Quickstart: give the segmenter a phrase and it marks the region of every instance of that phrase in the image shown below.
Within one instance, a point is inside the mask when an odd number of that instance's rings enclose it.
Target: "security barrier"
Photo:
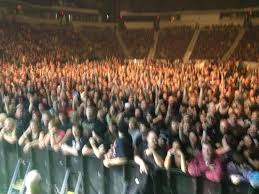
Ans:
[[[171,194],[259,194],[258,190],[254,190],[248,183],[242,183],[236,186],[226,180],[220,183],[214,183],[202,178],[195,178],[183,173],[176,169],[169,171],[163,169],[152,171],[147,175],[140,174],[138,166],[131,162],[123,166],[112,167],[108,169],[103,166],[102,161],[94,157],[81,157],[65,156],[61,153],[50,150],[44,150],[34,149],[30,152],[26,154],[22,152],[21,148],[16,145],[11,145],[4,142],[0,142],[0,183],[1,187],[4,185],[12,189],[20,188],[15,184],[10,186],[12,179],[22,187],[22,181],[26,173],[30,169],[37,169],[40,173],[42,177],[42,182],[43,194],[62,194],[66,193],[89,194]],[[14,173],[18,173],[14,180]],[[17,172],[14,171],[19,168]]]

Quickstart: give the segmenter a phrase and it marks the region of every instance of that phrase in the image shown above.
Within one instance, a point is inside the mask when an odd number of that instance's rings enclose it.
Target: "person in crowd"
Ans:
[[[82,134],[82,127],[79,125],[73,125],[72,128],[72,135],[66,142],[61,145],[61,149],[64,154],[66,155],[70,155],[77,156],[81,155],[84,144],[85,146],[86,141]]]
[[[14,119],[12,118],[6,118],[4,122],[4,125],[0,132],[0,139],[1,141],[5,141],[11,144],[15,144],[17,142],[16,129],[16,124]]]
[[[242,182],[248,182],[253,186],[251,187],[258,188],[259,186],[259,171],[252,168],[252,166],[247,163],[245,158],[242,154],[242,153],[236,151],[234,152],[233,153],[233,159],[227,163],[227,172],[230,179],[233,184],[237,185],[241,183]]]
[[[202,152],[199,154],[193,159],[192,159],[188,165],[188,173],[192,176],[196,176],[196,177],[200,176],[204,176],[205,177],[209,180],[215,182],[219,182],[222,180],[223,176],[223,167],[221,159],[215,152],[214,148],[212,147],[211,143],[207,142],[203,142],[202,145]]]
[[[49,146],[56,151],[61,150],[64,154],[81,155],[88,156],[93,154],[98,158],[102,159],[105,166],[121,165],[134,158],[142,173],[147,173],[152,170],[164,167],[168,169],[176,167],[193,176],[203,176],[213,181],[220,181],[222,177],[222,163],[226,164],[233,160],[233,153],[237,151],[245,158],[254,172],[258,171],[258,159],[257,155],[259,142],[258,116],[259,98],[259,75],[258,66],[253,69],[246,68],[235,61],[209,61],[202,64],[191,61],[186,63],[180,60],[174,61],[161,61],[125,62],[112,56],[120,57],[120,50],[113,41],[114,33],[107,29],[102,31],[86,29],[76,32],[69,32],[62,38],[56,30],[51,28],[53,36],[49,36],[44,29],[38,30],[29,25],[19,23],[15,24],[0,23],[0,33],[5,35],[0,40],[0,44],[6,51],[5,59],[1,60],[0,83],[0,115],[5,115],[0,122],[0,139],[12,143],[18,143],[28,150],[32,143],[42,149]],[[174,37],[182,37],[179,42],[187,46],[188,39],[192,37],[194,29],[187,27],[177,27],[175,32],[167,31]],[[173,40],[162,44],[158,42],[158,48],[162,49],[171,58],[182,56],[183,51],[169,52],[165,51],[163,45],[167,48]],[[105,60],[93,61],[84,61],[93,53],[99,56],[108,56]],[[87,46],[78,46],[85,42],[82,37],[89,39],[87,45],[95,43],[92,49]],[[19,30],[19,37],[12,32],[12,25],[17,26]],[[207,51],[212,54],[216,46]],[[217,27],[207,30],[213,32]],[[224,30],[220,30],[220,34],[225,34]],[[102,41],[95,42],[95,37]],[[162,40],[166,38],[161,32]],[[217,37],[217,33],[213,33],[213,37]],[[200,52],[193,55],[199,57]],[[85,33],[89,36],[79,36]],[[216,42],[217,38],[209,40]],[[55,51],[49,51],[50,46]],[[72,42],[62,41],[68,39]],[[102,33],[107,34],[104,38]],[[39,127],[35,126],[38,121]]]
[[[147,143],[142,144],[142,146],[139,146],[139,148],[135,150],[134,162],[135,161],[139,166],[141,174],[142,173],[143,173],[147,174],[149,169],[153,169],[162,168],[164,165],[164,161],[166,154],[166,150],[162,150],[158,145],[158,137],[155,131],[149,131],[147,137]]]
[[[25,177],[25,182],[24,180],[25,184],[26,194],[40,194],[42,192],[42,188],[41,184],[42,180],[41,176],[37,170],[33,170],[29,172],[28,173]]]
[[[112,149],[112,155],[106,155],[106,157],[103,161],[104,166],[108,168],[112,166],[124,165],[125,164],[130,160],[132,160],[134,152],[132,138],[128,131],[128,126],[126,122],[122,120],[118,122],[118,136],[114,142]]]
[[[25,130],[28,128],[30,120],[30,116],[28,112],[26,110],[24,106],[24,104],[19,104],[16,106],[18,106],[16,110],[15,116],[16,120],[16,137],[19,139]]]
[[[32,119],[28,128],[19,139],[18,142],[19,145],[24,147],[23,150],[24,152],[28,152],[31,148],[37,148],[39,146],[39,142],[42,142],[44,137],[44,133],[41,130],[38,122],[33,120]]]
[[[181,169],[182,172],[186,173],[187,171],[187,167],[186,157],[182,146],[179,140],[175,140],[172,145],[172,147],[167,153],[164,164],[165,168],[168,170],[172,168],[176,168]]]
[[[107,146],[109,146],[105,141],[105,137],[104,139],[105,134],[97,129],[94,129],[92,132],[92,134],[87,144],[85,144],[82,150],[82,154],[85,156],[94,155],[98,158],[100,159],[104,158],[105,153],[107,152],[108,148]]]
[[[8,116],[4,113],[0,113],[0,128],[1,130],[4,126],[4,123],[7,117]]]
[[[65,135],[65,131],[62,130],[58,128],[59,126],[59,121],[56,119],[52,119],[48,124],[48,132],[44,137],[44,147],[49,147],[56,151],[58,151],[59,150],[61,145],[60,144],[62,141]]]

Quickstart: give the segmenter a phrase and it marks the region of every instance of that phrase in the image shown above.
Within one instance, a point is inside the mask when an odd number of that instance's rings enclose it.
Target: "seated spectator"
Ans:
[[[4,123],[4,125],[0,132],[0,141],[5,141],[11,144],[15,144],[17,141],[17,137],[15,132],[16,132],[15,130],[16,124],[14,119],[12,118],[7,118]]]
[[[64,154],[66,155],[70,155],[77,156],[81,155],[84,144],[85,146],[85,141],[86,141],[82,134],[82,127],[79,125],[73,125],[72,128],[72,135],[65,143],[61,145],[61,149]]]
[[[37,148],[39,144],[39,142],[43,141],[44,135],[44,134],[41,130],[38,122],[36,121],[31,120],[30,124],[28,128],[19,139],[18,143],[20,146],[24,146],[23,150],[24,152],[28,152],[31,148]]]
[[[223,176],[223,169],[221,159],[218,155],[216,155],[214,150],[211,144],[203,141],[202,146],[202,153],[198,154],[193,160],[192,159],[188,165],[188,173],[192,176],[198,177],[199,176],[203,176],[210,180],[211,181],[215,182],[219,182],[222,180]]]

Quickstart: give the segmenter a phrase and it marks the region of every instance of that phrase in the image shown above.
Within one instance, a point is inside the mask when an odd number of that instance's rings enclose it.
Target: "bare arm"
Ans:
[[[163,168],[164,164],[164,161],[162,157],[154,150],[153,151],[153,156],[156,163],[160,168]]]

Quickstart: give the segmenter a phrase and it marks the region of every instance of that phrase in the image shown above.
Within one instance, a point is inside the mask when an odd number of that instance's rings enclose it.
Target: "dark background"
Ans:
[[[65,4],[68,6],[72,6],[84,8],[92,8],[105,9],[117,7],[119,6],[122,10],[137,11],[172,11],[193,10],[216,9],[242,8],[252,7],[259,6],[259,0],[22,0],[24,1],[37,4],[46,5],[55,5],[59,4],[60,5]]]

